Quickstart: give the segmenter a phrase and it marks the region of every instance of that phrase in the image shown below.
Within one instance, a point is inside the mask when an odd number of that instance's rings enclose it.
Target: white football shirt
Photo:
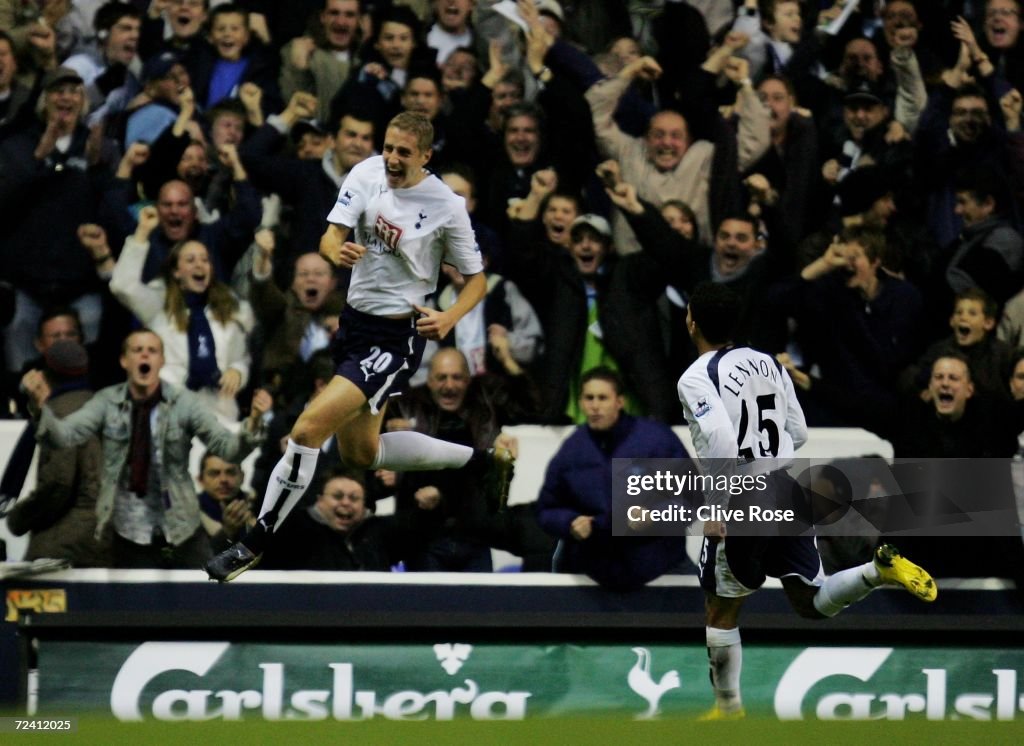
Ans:
[[[327,221],[354,229],[349,240],[367,247],[367,252],[353,267],[347,300],[354,308],[368,314],[383,316],[408,314],[413,311],[413,304],[423,304],[426,296],[435,291],[441,263],[450,263],[466,276],[483,271],[482,259],[465,205],[465,201],[434,175],[429,175],[416,186],[394,190],[387,185],[383,156],[374,156],[359,163],[347,175]]]
[[[738,459],[742,462],[763,459],[788,459],[807,440],[807,425],[789,374],[772,356],[745,346],[724,348],[703,354],[687,369],[679,380],[677,389],[691,433],[695,450],[700,459]]]

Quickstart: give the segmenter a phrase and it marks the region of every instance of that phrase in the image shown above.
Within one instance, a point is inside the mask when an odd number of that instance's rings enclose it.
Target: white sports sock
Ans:
[[[320,450],[299,445],[289,438],[286,451],[273,470],[269,480],[259,516],[261,519],[269,512],[276,509],[277,515],[273,529],[276,533],[286,517],[303,496],[313,476]]]
[[[380,468],[398,471],[424,471],[447,468],[458,468],[466,465],[475,451],[471,447],[445,441],[412,431],[397,432],[381,434],[379,438],[377,454],[370,468],[376,469]]]
[[[735,712],[743,707],[740,692],[740,676],[742,664],[742,647],[738,628],[726,629],[706,627],[706,636],[710,673],[718,709],[723,712]]]
[[[872,561],[860,566],[840,571],[828,577],[813,598],[814,607],[826,617],[834,616],[851,604],[864,598],[878,586],[880,580],[877,569]]]

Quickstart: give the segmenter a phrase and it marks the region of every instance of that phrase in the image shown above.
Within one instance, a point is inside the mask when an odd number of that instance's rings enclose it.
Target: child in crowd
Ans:
[[[920,391],[923,398],[927,398],[928,377],[934,361],[950,351],[958,351],[967,357],[976,392],[1005,400],[1009,396],[1006,385],[1013,348],[993,334],[998,320],[998,308],[995,300],[979,288],[970,288],[956,295],[953,312],[949,321],[952,332],[950,337],[940,340],[929,347],[920,360],[904,372],[902,379],[905,388]]]

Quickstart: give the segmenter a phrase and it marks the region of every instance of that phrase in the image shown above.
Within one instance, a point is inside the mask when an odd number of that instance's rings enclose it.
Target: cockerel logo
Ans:
[[[662,697],[666,692],[681,686],[679,675],[676,670],[671,670],[665,673],[657,683],[651,676],[651,652],[645,648],[636,647],[631,649],[637,656],[637,662],[629,672],[627,676],[627,682],[631,689],[647,701],[648,709],[644,712],[637,715],[636,719],[652,719],[659,714],[658,706]]]

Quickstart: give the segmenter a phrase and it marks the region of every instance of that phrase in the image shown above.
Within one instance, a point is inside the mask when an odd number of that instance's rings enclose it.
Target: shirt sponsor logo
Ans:
[[[399,242],[403,234],[403,229],[387,220],[382,215],[378,214],[374,224],[373,230],[375,235],[388,247],[391,252],[397,252]]]

